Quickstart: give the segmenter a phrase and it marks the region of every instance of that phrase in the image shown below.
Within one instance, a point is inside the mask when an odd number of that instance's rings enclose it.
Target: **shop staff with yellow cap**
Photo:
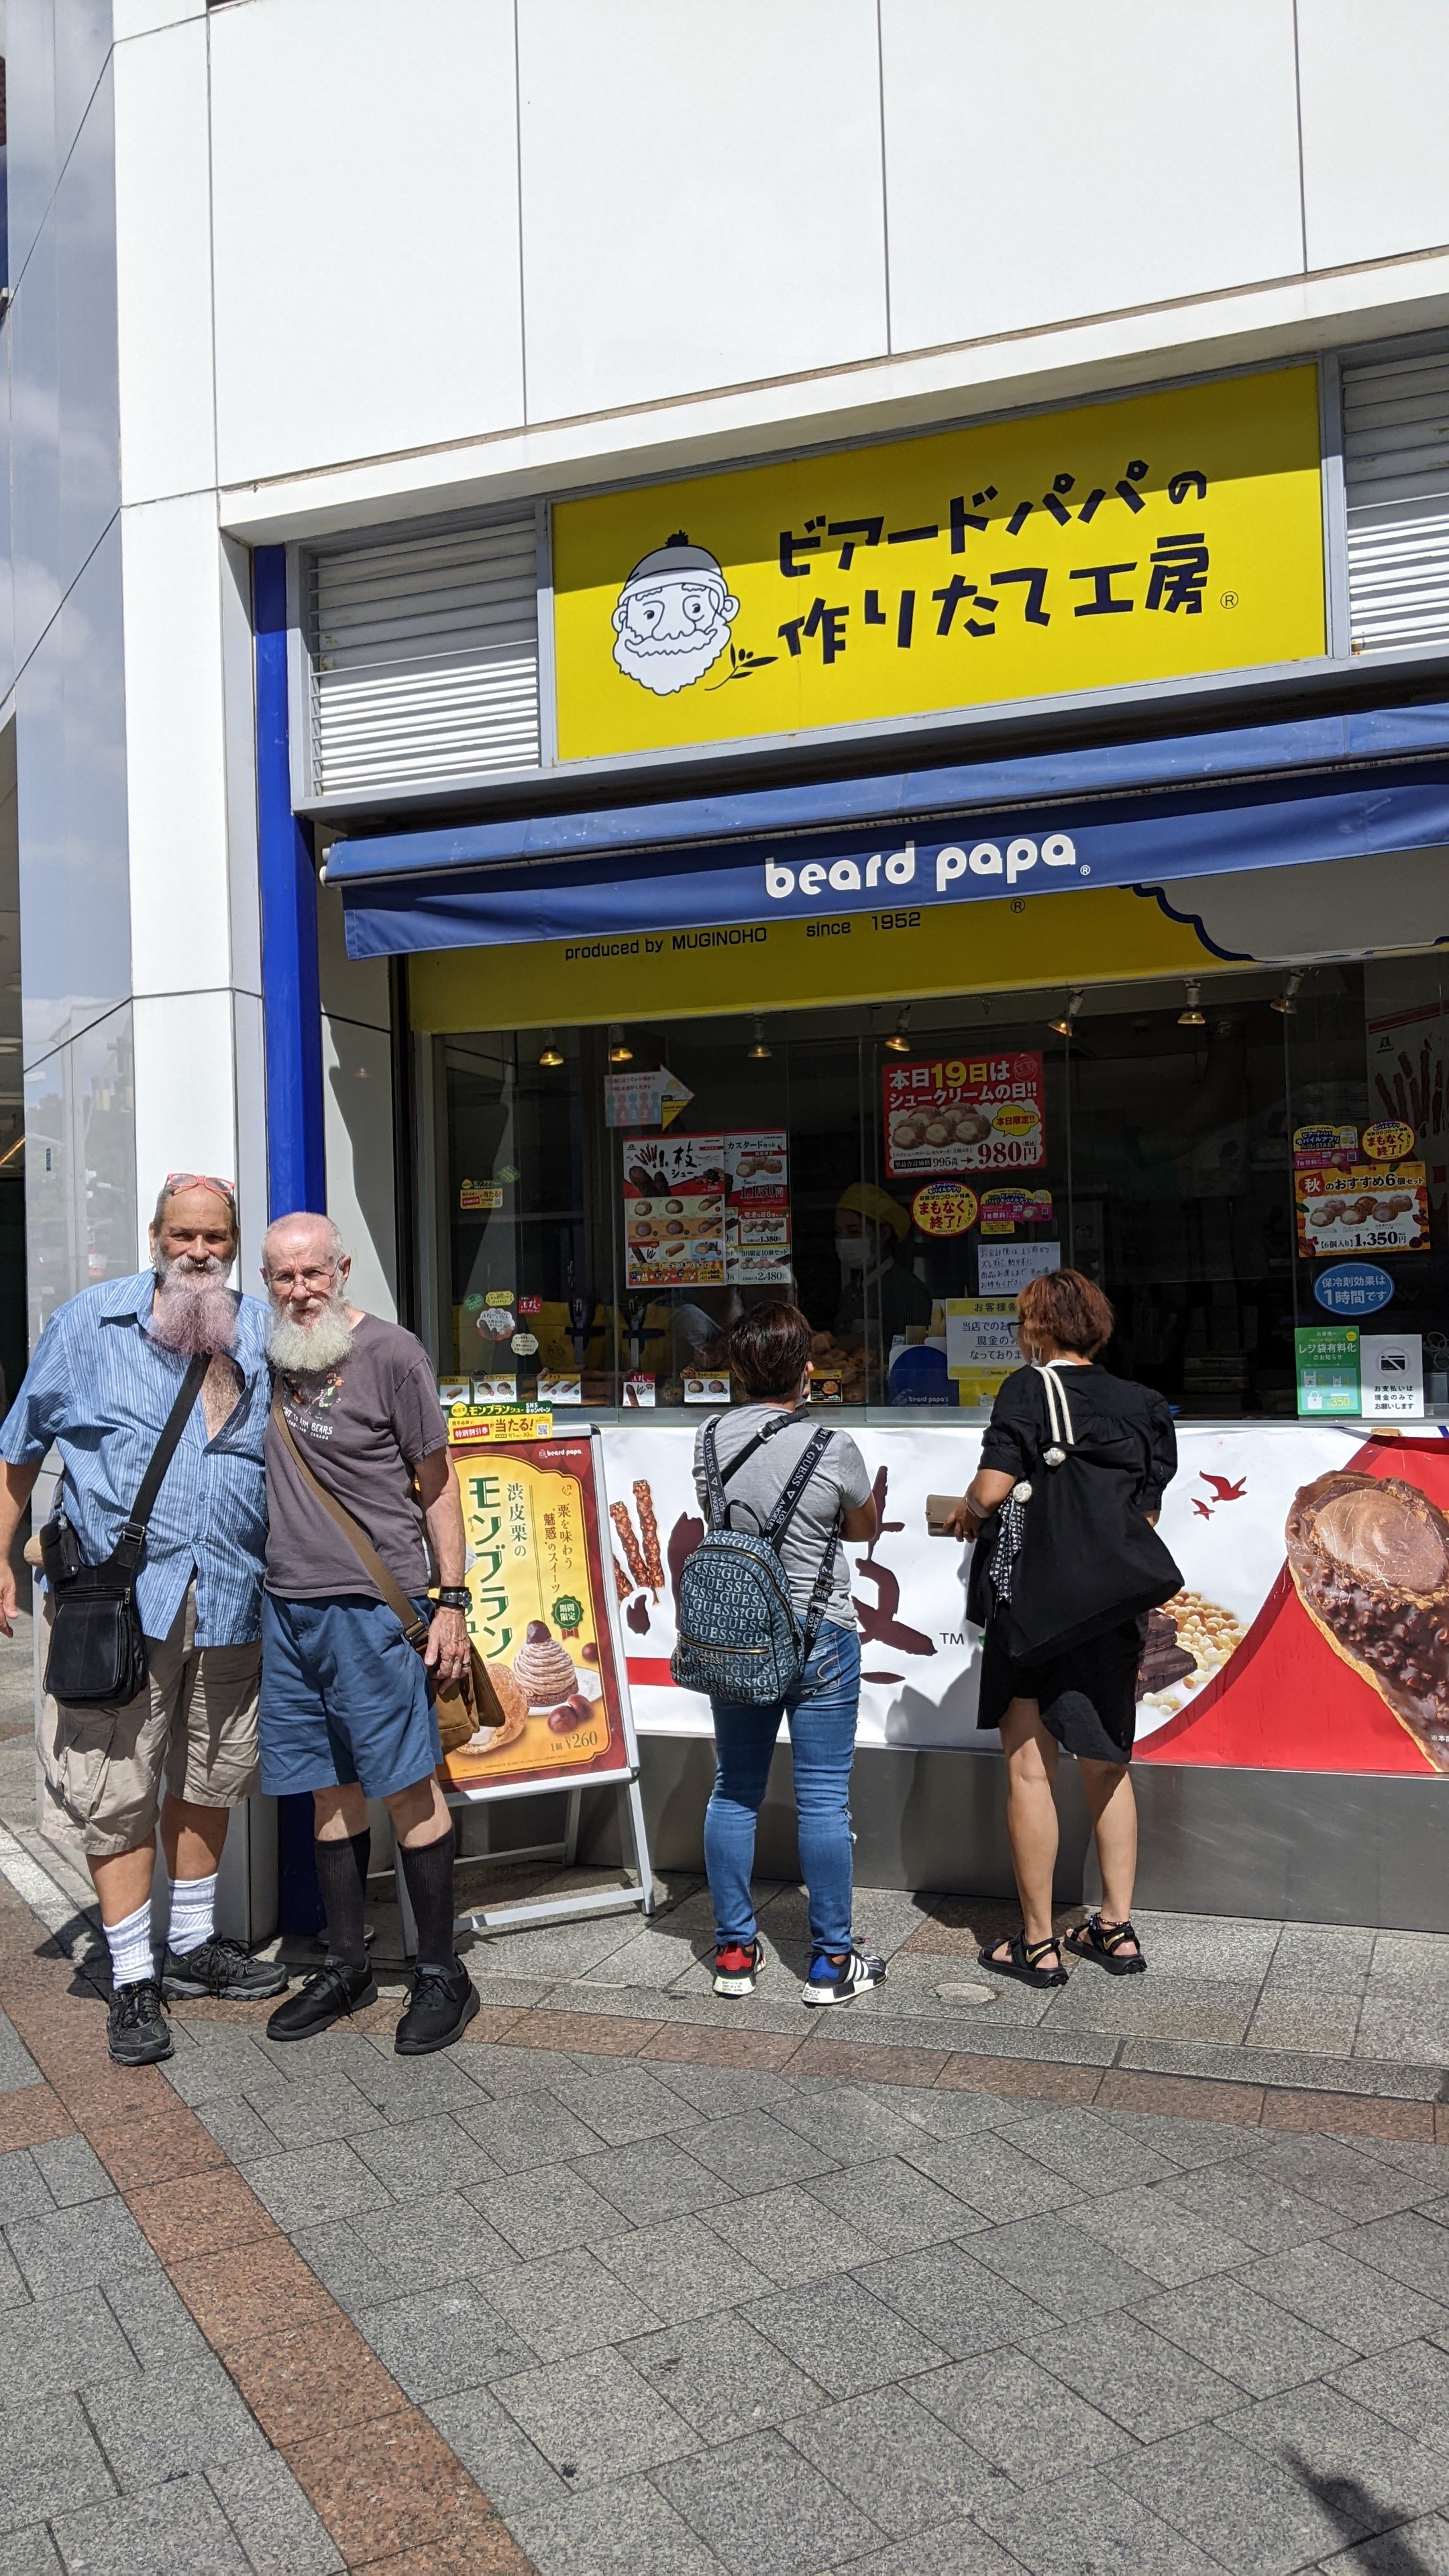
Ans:
[[[888,1356],[894,1339],[911,1328],[930,1324],[932,1294],[896,1256],[911,1230],[909,1214],[886,1190],[870,1182],[855,1182],[843,1192],[836,1206],[835,1247],[842,1274],[842,1294],[834,1328],[839,1339],[855,1341],[878,1336],[882,1356]]]

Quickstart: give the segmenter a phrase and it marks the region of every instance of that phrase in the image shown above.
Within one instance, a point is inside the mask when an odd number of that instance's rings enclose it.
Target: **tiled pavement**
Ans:
[[[861,1913],[894,1952],[885,1997],[814,2027],[787,1980],[799,1900],[787,1890],[768,1909],[782,1959],[753,2007],[724,2016],[686,1960],[701,1910],[689,1891],[663,1924],[517,1934],[474,1952],[489,2004],[465,2046],[419,2065],[391,2053],[392,2005],[306,2049],[271,2048],[256,2012],[188,2015],[170,2068],[122,2078],[104,2063],[99,1997],[0,1886],[0,2458],[0,2576],[302,2576],[346,2567],[376,2576],[904,2576],[1168,2576],[1328,2567],[1362,2576],[1449,2572],[1449,2130],[1431,2057],[1336,2057],[1251,2041],[1266,1998],[1332,1992],[1408,1995],[1401,2027],[1426,2028],[1441,1945],[1294,1927],[1153,1923],[1154,1972],[1137,1987],[1077,1968],[1070,2024],[937,1996],[935,1985],[974,1984],[964,1908],[867,1896]],[[1130,2034],[1154,1987],[1185,2016],[1230,1986],[1237,2038],[1158,2041],[1233,2050],[1233,2077],[1157,2072]]]

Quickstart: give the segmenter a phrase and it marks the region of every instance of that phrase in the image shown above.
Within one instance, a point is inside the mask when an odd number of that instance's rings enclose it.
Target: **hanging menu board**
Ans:
[[[1426,1165],[1420,1158],[1388,1159],[1408,1155],[1414,1140],[1410,1128],[1384,1121],[1360,1130],[1351,1126],[1300,1127],[1294,1134],[1293,1147],[1297,1242],[1300,1258],[1323,1258],[1348,1253],[1428,1251],[1430,1239]]]
[[[990,1056],[953,1055],[927,1061],[888,1064],[882,1068],[883,1112],[887,1174],[891,1177],[1039,1168],[1046,1160],[1042,1053],[1021,1052]]]
[[[788,1137],[783,1128],[692,1137],[630,1137],[623,1142],[623,1203],[627,1289],[736,1285],[789,1285],[792,1281]]]
[[[727,1132],[723,1138],[724,1160],[729,1177],[726,1219],[728,1281],[739,1286],[791,1284],[792,1278],[788,1140],[784,1129]]]
[[[724,1285],[726,1276],[725,1203],[729,1177],[724,1165],[724,1138],[717,1134],[704,1136],[630,1137],[623,1141],[623,1206],[625,1237],[625,1283],[628,1290]]]

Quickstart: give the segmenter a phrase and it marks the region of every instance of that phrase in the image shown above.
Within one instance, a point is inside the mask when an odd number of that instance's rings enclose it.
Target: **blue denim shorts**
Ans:
[[[368,1798],[385,1798],[428,1777],[442,1756],[430,1677],[419,1653],[408,1642],[393,1611],[369,1595],[290,1600],[264,1593],[262,1607],[262,1675],[258,1717],[262,1790],[275,1797],[358,1782]]]

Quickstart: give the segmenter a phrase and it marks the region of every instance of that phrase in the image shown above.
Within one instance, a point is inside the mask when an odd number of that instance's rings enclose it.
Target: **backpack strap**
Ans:
[[[802,1451],[781,1493],[773,1513],[761,1533],[762,1537],[777,1550],[803,1495],[804,1490],[829,1445],[832,1435],[830,1428],[821,1426],[814,1432]]]
[[[712,1415],[705,1427],[702,1439],[702,1457],[705,1473],[710,1529],[727,1527],[728,1501],[723,1488],[765,1442],[786,1426],[793,1416],[782,1413],[776,1420],[769,1422],[746,1442],[726,1469],[720,1471],[715,1443],[719,1416]]]

